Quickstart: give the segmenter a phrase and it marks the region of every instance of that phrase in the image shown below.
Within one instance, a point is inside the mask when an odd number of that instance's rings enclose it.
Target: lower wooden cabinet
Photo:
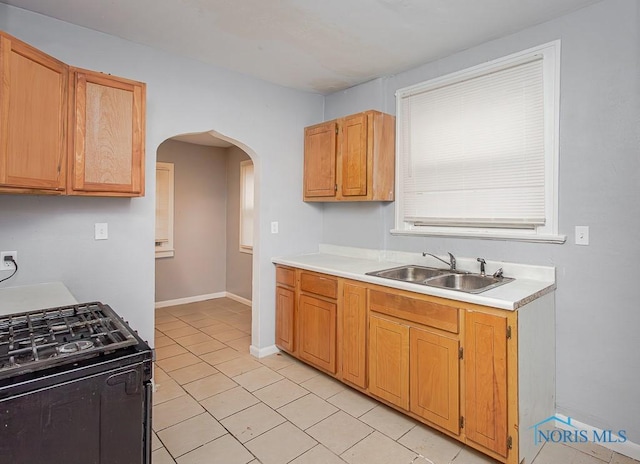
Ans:
[[[276,315],[275,326],[275,342],[277,346],[285,351],[293,354],[296,349],[296,313],[295,290],[295,269],[278,266],[276,268],[276,298],[275,311]]]
[[[411,327],[409,333],[410,344],[409,349],[410,365],[409,369],[410,387],[410,411],[431,422],[444,428],[457,435],[460,433],[459,381],[460,341],[425,329]]]
[[[464,391],[464,397],[466,413],[465,430],[467,439],[506,457],[508,448],[507,395],[507,347],[508,333],[507,318],[475,311],[467,311],[465,317],[465,373],[466,387]]]
[[[552,340],[554,328],[553,293],[514,311],[507,311],[404,291],[303,270],[278,266],[276,272],[276,345],[294,356],[371,396],[502,462],[516,464],[533,459],[538,451],[529,434],[524,435],[518,431],[554,413],[554,391],[553,374],[548,373],[549,358],[553,358],[553,343],[537,346],[540,333]],[[527,384],[520,388],[521,369],[526,369],[525,377],[535,381],[535,387]],[[535,348],[535,353],[519,352],[519,342]]]
[[[276,286],[276,345],[286,351],[291,353],[295,351],[294,336],[295,292],[291,289],[280,286]]]
[[[337,307],[336,303],[330,302],[304,294],[299,297],[298,315],[299,319],[299,354],[300,358],[331,373],[336,374],[336,321]]]
[[[341,352],[342,358],[342,379],[361,388],[366,388],[367,384],[366,356],[367,294],[366,287],[351,284],[345,282],[343,288],[343,298],[341,308],[341,334],[342,348]]]
[[[370,372],[369,391],[374,395],[390,402],[406,410],[409,410],[409,326],[374,315],[370,315],[369,322],[369,366]]]

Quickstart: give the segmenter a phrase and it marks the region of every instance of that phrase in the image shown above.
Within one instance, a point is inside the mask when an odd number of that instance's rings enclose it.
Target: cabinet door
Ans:
[[[305,130],[304,151],[304,198],[313,197],[335,197],[336,191],[336,121],[331,121],[326,123],[306,128]]]
[[[34,189],[47,193],[64,192],[65,185],[67,94],[68,66],[33,48],[3,33],[0,37],[0,187],[9,187],[3,191],[14,189]]]
[[[412,327],[410,331],[410,410],[430,421],[456,434],[460,433],[459,394],[459,341],[425,330]]]
[[[465,432],[468,439],[503,456],[507,454],[507,319],[503,317],[477,312],[467,311],[465,319],[465,402],[466,409]]]
[[[406,410],[409,408],[409,327],[371,314],[369,321],[369,390],[372,394],[388,401]]]
[[[344,295],[342,309],[342,378],[362,388],[366,388],[366,288],[346,283],[344,285]]]
[[[336,339],[337,307],[336,303],[325,301],[306,295],[301,295],[299,299],[298,313],[299,321],[299,356],[310,363],[331,373],[336,374]]]
[[[144,194],[144,184],[145,84],[99,73],[82,70],[74,70],[73,152],[70,175],[71,193],[110,196],[140,196]]]
[[[340,137],[339,141],[342,164],[341,179],[341,192],[343,196],[367,196],[367,170],[368,166],[367,159],[367,114],[356,114],[342,120]]]
[[[276,286],[276,345],[280,348],[288,352],[294,352],[295,348],[294,340],[295,304],[295,294],[293,290],[284,287]]]

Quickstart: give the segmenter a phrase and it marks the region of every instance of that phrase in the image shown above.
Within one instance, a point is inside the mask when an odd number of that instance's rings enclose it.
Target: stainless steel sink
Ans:
[[[390,279],[410,282],[419,283],[433,277],[445,275],[450,271],[439,269],[412,265],[408,265],[384,270],[366,273],[366,274]]]
[[[400,281],[470,293],[480,293],[485,291],[515,280],[510,278],[468,273],[464,272],[413,265],[406,265],[398,267],[371,272],[366,273],[370,275]]]
[[[424,283],[430,286],[473,293],[479,293],[509,282],[515,279],[502,277],[484,276],[477,274],[449,274],[430,279]]]

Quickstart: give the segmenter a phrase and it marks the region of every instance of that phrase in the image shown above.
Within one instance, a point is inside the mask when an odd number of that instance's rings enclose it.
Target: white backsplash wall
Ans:
[[[323,119],[323,96],[290,90],[217,67],[157,50],[0,3],[0,29],[71,65],[111,73],[147,83],[146,197],[133,199],[110,199],[0,195],[0,249],[18,251],[20,270],[16,277],[0,286],[21,285],[53,281],[63,281],[78,300],[101,300],[110,304],[149,340],[153,340],[154,308],[154,265],[155,164],[157,147],[166,139],[177,134],[214,130],[236,141],[255,160],[258,198],[255,235],[258,239],[254,256],[254,271],[260,269],[253,288],[253,345],[260,349],[274,344],[275,271],[270,257],[314,250],[321,241],[322,209],[302,203],[303,128]],[[93,241],[93,227],[95,222],[108,222],[109,240]],[[273,220],[280,221],[280,235],[262,234]]]
[[[640,361],[637,330],[640,325],[640,287],[635,283],[640,255],[640,209],[638,181],[640,174],[640,70],[640,3],[634,0],[606,0],[571,14],[391,77],[381,79],[326,97],[325,117],[330,119],[370,108],[395,114],[395,90],[557,39],[561,40],[561,82],[559,208],[560,233],[568,235],[563,245],[450,238],[390,236],[394,221],[394,204],[326,204],[324,211],[323,242],[328,244],[443,254],[451,250],[455,255],[557,267],[556,317],[557,327],[557,408],[560,413],[601,429],[626,430],[630,441],[640,444],[640,405],[636,386],[640,384]],[[590,246],[574,245],[574,228],[577,224],[590,226]]]

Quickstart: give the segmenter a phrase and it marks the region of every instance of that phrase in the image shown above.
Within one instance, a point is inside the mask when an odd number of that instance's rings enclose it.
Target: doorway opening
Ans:
[[[243,355],[250,352],[252,330],[253,252],[253,222],[257,215],[254,210],[255,198],[253,161],[246,147],[210,130],[209,132],[176,135],[164,141],[157,149],[156,206],[156,344],[158,361],[161,368],[164,354],[169,359],[179,355],[192,354],[196,356],[219,353],[234,354],[233,350]]]

